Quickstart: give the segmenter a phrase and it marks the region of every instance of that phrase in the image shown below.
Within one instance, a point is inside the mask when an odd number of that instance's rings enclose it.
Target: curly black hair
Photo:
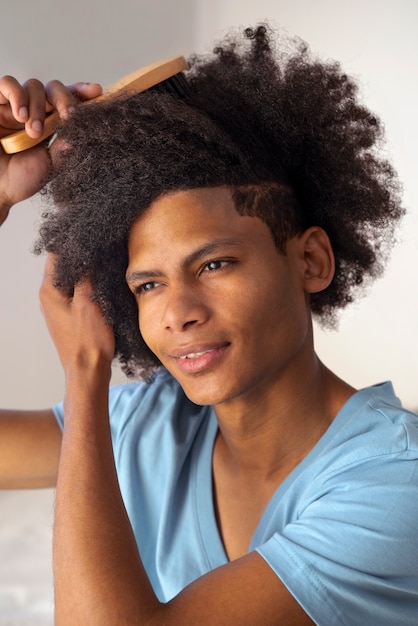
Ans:
[[[62,147],[54,159],[48,189],[54,205],[45,213],[36,250],[52,251],[58,254],[56,284],[68,294],[85,275],[91,277],[96,297],[116,336],[116,353],[126,374],[148,375],[159,363],[138,332],[136,303],[124,280],[128,261],[127,243],[130,227],[156,198],[171,191],[224,185],[230,188],[238,213],[259,216],[270,226],[280,252],[289,238],[311,225],[321,226],[328,233],[336,257],[336,274],[329,288],[311,296],[311,310],[324,324],[333,325],[337,311],[352,301],[359,288],[381,273],[387,253],[393,242],[395,225],[403,214],[398,180],[392,166],[376,152],[382,141],[382,127],[377,117],[359,102],[357,86],[335,62],[322,62],[313,58],[305,42],[275,36],[270,27],[263,24],[240,35],[232,34],[209,56],[191,56],[186,74],[190,89],[183,98],[153,90],[130,97],[81,105],[59,131]]]

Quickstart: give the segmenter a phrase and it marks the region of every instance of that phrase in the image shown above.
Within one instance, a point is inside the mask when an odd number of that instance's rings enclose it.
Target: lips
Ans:
[[[209,350],[201,351],[202,352],[189,353],[183,356],[177,357],[180,359],[195,359],[200,357],[204,354],[205,354],[211,351],[211,349],[207,349]]]
[[[181,348],[171,351],[170,357],[174,358],[179,368],[186,373],[200,373],[214,366],[222,357],[229,345],[228,342],[220,345],[204,346],[191,346]]]

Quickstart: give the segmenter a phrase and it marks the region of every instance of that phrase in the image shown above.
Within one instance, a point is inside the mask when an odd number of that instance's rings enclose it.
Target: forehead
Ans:
[[[130,232],[128,248],[130,260],[135,256],[145,257],[155,252],[170,254],[187,252],[214,239],[237,240],[247,245],[265,245],[265,237],[272,238],[269,228],[258,218],[240,215],[236,210],[230,190],[224,187],[217,187],[175,192],[164,195],[151,204],[147,210],[134,224]]]
[[[211,221],[216,221],[215,217],[222,217],[222,226],[238,215],[233,202],[231,193],[228,188],[222,187],[176,191],[162,195],[150,205],[143,215],[136,221],[132,230],[138,232],[144,232],[164,224],[167,230],[174,233],[180,227],[182,231],[188,222],[192,223],[196,221],[205,223],[208,228]]]

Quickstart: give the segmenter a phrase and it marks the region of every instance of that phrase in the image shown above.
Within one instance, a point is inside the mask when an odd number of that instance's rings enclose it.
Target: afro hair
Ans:
[[[168,192],[202,187],[229,186],[238,212],[261,217],[270,227],[280,252],[289,238],[313,224],[321,227],[329,234],[336,260],[336,273],[329,288],[311,296],[311,311],[323,324],[334,325],[338,311],[352,301],[358,290],[380,274],[393,240],[395,226],[403,214],[398,181],[392,166],[377,153],[382,141],[382,127],[377,117],[359,102],[357,84],[343,73],[337,62],[322,62],[312,57],[306,43],[277,36],[267,25],[228,36],[209,56],[191,56],[186,74],[189,90],[183,98],[155,89],[133,96],[79,106],[59,130],[61,147],[54,157],[47,190],[53,204],[45,213],[36,250],[57,253],[56,285],[70,295],[77,281],[89,275],[98,303],[115,334],[117,355],[126,374],[148,375],[160,363],[145,344],[138,329],[136,303],[124,280],[128,261],[127,241],[131,226],[155,199]]]

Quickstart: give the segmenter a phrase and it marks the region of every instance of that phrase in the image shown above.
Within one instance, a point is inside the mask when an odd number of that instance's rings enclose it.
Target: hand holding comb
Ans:
[[[85,103],[111,99],[121,94],[133,95],[158,86],[162,90],[176,94],[179,98],[187,92],[187,82],[181,71],[187,69],[187,62],[183,56],[178,56],[157,62],[135,71],[118,80],[106,88],[103,94]],[[0,143],[4,151],[8,154],[12,154],[26,150],[44,141],[53,135],[60,120],[58,113],[55,111],[46,117],[44,123],[44,131],[42,135],[35,139],[28,136],[25,130],[12,133],[1,138]]]

